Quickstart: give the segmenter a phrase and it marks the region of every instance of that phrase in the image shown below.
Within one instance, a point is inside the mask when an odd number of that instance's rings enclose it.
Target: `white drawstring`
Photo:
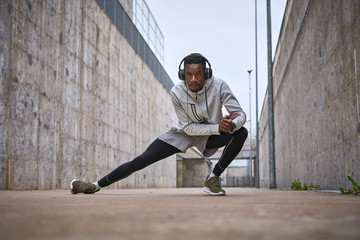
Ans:
[[[211,120],[211,116],[208,108],[207,95],[207,89],[205,86],[205,93],[206,107],[209,118],[209,120]]]

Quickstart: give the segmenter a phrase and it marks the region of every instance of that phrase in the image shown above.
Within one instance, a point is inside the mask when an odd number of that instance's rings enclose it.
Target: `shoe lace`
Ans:
[[[216,177],[218,176],[214,177],[213,178],[213,182],[216,187],[220,187],[220,181],[221,181],[220,177]]]

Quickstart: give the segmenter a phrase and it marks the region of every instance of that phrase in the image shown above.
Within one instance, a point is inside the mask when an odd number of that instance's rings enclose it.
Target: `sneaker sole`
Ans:
[[[225,196],[226,194],[227,193],[221,192],[217,193],[211,192],[211,190],[207,187],[203,187],[204,192],[205,192],[211,195],[218,196]]]
[[[73,185],[72,185],[74,181],[78,181],[79,180],[75,179],[71,181],[70,186],[70,191],[72,194],[76,194],[76,192],[73,192]]]

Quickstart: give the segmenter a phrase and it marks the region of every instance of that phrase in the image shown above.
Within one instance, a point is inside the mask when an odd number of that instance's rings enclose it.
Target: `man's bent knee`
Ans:
[[[241,136],[241,137],[246,139],[248,136],[248,130],[244,127],[241,128],[233,133],[237,136]]]

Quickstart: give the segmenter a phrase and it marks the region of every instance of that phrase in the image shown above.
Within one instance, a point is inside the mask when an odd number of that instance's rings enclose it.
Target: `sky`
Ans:
[[[180,82],[177,76],[179,62],[187,55],[194,52],[202,53],[209,61],[213,71],[213,75],[224,79],[228,84],[237,98],[251,122],[252,130],[251,136],[255,135],[256,127],[255,56],[255,0],[145,0],[165,38],[165,64],[164,68],[174,83]],[[266,0],[257,0],[257,22],[258,54],[258,111],[259,119],[261,112],[268,81],[267,58],[267,12]],[[274,56],[287,0],[271,0],[272,44],[272,56]],[[253,70],[250,76],[251,82],[251,115],[250,117],[249,90],[249,75],[248,70]],[[249,130],[250,125],[246,124]]]

